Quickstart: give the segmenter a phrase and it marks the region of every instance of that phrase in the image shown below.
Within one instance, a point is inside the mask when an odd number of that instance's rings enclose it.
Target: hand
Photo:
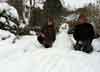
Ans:
[[[39,34],[43,37],[45,37],[45,35],[43,33]]]

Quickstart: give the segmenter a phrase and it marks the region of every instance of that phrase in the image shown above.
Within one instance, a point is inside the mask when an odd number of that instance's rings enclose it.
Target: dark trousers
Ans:
[[[47,48],[51,47],[53,42],[51,40],[41,37],[43,36],[38,36],[37,40],[38,40],[40,44],[41,44],[46,48]]]
[[[74,47],[75,50],[84,51],[82,52],[91,53],[93,50],[93,48],[91,44],[92,42],[92,40],[86,40],[84,41],[77,41],[75,46]]]

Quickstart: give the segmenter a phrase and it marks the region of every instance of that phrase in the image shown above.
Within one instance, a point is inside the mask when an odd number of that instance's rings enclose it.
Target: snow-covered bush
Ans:
[[[7,3],[3,2],[4,3],[0,3],[0,12],[4,11],[5,10],[6,11],[6,15],[8,15],[14,18],[19,19],[19,17],[16,9],[12,6]]]
[[[5,2],[1,3],[0,4],[0,29],[4,30],[8,30],[13,33],[16,34],[18,25],[20,24],[18,23],[19,17],[16,9],[8,4],[9,3],[3,3]]]

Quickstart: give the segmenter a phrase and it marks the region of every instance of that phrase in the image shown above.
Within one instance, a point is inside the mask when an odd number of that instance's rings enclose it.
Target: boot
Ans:
[[[89,53],[93,52],[93,47],[90,45],[86,46],[85,46],[82,51],[88,53]]]

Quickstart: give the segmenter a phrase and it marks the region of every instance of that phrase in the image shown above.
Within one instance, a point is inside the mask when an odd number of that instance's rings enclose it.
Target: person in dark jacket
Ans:
[[[38,41],[46,48],[47,48],[51,47],[56,38],[56,32],[54,24],[54,21],[52,17],[49,17],[48,20],[48,24],[43,27],[40,33],[40,36],[38,36]]]
[[[93,39],[94,39],[95,33],[92,25],[87,22],[87,18],[84,16],[80,16],[79,19],[79,23],[81,24],[76,25],[74,28],[73,36],[76,41],[76,45],[74,47],[75,50],[79,50],[87,53],[91,53],[93,50],[93,48],[91,44]]]

